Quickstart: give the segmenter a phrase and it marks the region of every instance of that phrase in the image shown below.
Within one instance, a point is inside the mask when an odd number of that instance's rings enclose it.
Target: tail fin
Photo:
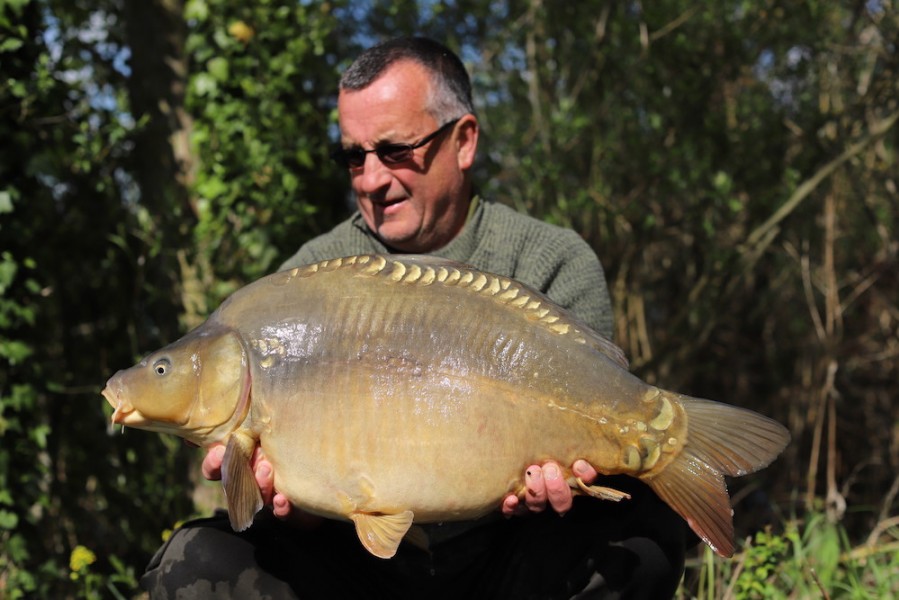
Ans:
[[[723,476],[742,476],[766,467],[783,451],[790,439],[789,432],[782,425],[753,411],[715,402],[676,395],[687,415],[687,438],[681,453],[657,475],[645,480],[660,498],[668,504],[687,521],[690,527],[719,555],[730,558],[734,552],[733,513]]]

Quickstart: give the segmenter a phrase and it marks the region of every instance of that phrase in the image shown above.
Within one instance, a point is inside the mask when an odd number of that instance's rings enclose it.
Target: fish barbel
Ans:
[[[788,431],[773,420],[746,409],[681,395],[647,384],[629,372],[622,350],[536,291],[516,281],[435,257],[370,255],[335,259],[267,276],[233,293],[200,327],[111,378],[102,394],[114,408],[113,423],[180,436],[200,446],[226,443],[222,477],[232,525],[237,531],[249,527],[262,502],[249,461],[258,444],[274,467],[275,488],[300,509],[327,517],[354,521],[360,541],[374,555],[391,558],[412,524],[473,519],[498,509],[507,493],[523,494],[525,467],[553,460],[564,466],[583,458],[603,474],[626,474],[640,479],[687,521],[691,528],[721,556],[734,552],[732,509],[723,477],[745,475],[768,465],[790,441]],[[563,471],[576,491],[614,500],[626,495],[577,481],[566,466]]]

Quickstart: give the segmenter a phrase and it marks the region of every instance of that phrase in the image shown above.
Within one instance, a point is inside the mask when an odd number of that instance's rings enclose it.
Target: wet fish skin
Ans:
[[[734,553],[732,515],[723,475],[739,476],[767,466],[790,440],[784,427],[752,411],[660,390],[629,374],[622,351],[536,291],[514,281],[434,257],[374,256],[337,259],[272,275],[236,291],[200,328],[110,379],[103,394],[116,409],[112,421],[149,430],[174,433],[203,446],[222,441],[228,443],[222,475],[234,528],[247,528],[262,502],[248,460],[258,442],[273,465],[277,489],[299,507],[319,515],[354,520],[361,542],[376,556],[391,557],[411,524],[474,518],[498,508],[505,494],[522,492],[525,466],[553,459],[566,466],[583,457],[604,474],[624,473],[642,479],[722,556]]]

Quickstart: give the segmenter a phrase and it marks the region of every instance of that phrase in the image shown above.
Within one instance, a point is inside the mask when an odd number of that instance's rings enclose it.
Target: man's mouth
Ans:
[[[393,199],[387,199],[373,201],[375,205],[382,207],[388,207],[393,206],[402,202],[406,200],[404,196],[403,198]]]
[[[376,201],[374,204],[375,208],[380,210],[385,215],[390,215],[398,211],[408,198],[401,198],[399,199]]]

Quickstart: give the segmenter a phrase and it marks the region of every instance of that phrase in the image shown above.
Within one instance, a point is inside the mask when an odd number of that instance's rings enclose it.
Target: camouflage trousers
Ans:
[[[249,531],[233,533],[225,513],[188,523],[176,531],[153,558],[141,582],[152,600],[186,600],[192,598],[293,599],[520,598],[643,598],[672,598],[682,575],[687,541],[695,543],[683,520],[638,481],[614,482],[619,489],[629,486],[633,499],[617,504],[577,497],[574,508],[564,517],[548,512],[527,517],[491,520],[431,546],[428,551],[404,542],[395,557],[386,561],[372,556],[361,546],[350,523],[327,521],[314,530],[298,530],[265,512],[260,513]]]

